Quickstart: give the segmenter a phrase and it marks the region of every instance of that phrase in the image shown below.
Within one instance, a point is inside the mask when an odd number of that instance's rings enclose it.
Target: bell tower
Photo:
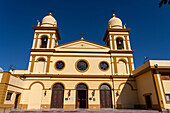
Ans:
[[[57,25],[57,21],[56,20],[53,16],[52,13],[50,13],[42,19],[42,23],[38,22],[37,26],[33,26],[34,31],[34,35],[33,44],[31,49],[29,49],[31,53],[30,56],[30,60],[28,68],[29,73],[38,74],[42,74],[49,73],[50,66],[51,60],[51,55],[55,50],[55,46],[59,45],[58,44],[58,41],[61,40],[59,32]]]
[[[127,29],[125,25],[123,27],[122,22],[119,18],[118,19],[114,13],[111,19],[110,19],[108,23],[108,27],[104,36],[103,41],[105,41],[105,44],[110,47],[110,53],[112,57],[111,57],[113,69],[114,70],[113,73],[115,75],[131,75],[133,70],[134,70],[133,55],[134,50],[133,52],[131,49],[129,37],[129,33],[131,29]]]
[[[53,16],[52,13],[50,13],[42,19],[42,24],[40,24],[39,20],[37,26],[33,26],[34,32],[34,38],[33,42],[32,49],[52,49],[56,46],[58,45],[58,41],[61,40],[59,32],[57,25],[57,22]]]
[[[107,29],[104,37],[103,40],[107,46],[110,46],[111,50],[131,50],[129,38],[129,31],[132,29],[126,29],[126,28],[125,24],[124,26],[122,26],[122,22],[119,18],[118,19],[114,13],[112,17],[109,21],[108,24],[108,29]]]

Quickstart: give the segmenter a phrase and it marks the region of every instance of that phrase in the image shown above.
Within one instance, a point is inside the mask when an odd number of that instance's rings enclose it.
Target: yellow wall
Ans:
[[[52,78],[48,80],[47,79],[45,80],[42,79],[38,80],[32,79],[34,78],[30,79],[25,81],[25,89],[28,89],[23,91],[21,100],[21,104],[28,104],[28,108],[30,108],[31,110],[30,104],[31,106],[30,101],[28,98],[34,98],[31,93],[32,91],[32,87],[36,84],[38,84],[42,86],[43,87],[41,94],[42,95],[41,100],[41,104],[43,108],[48,107],[50,107],[51,101],[52,90],[52,86],[56,83],[60,83],[64,85],[65,90],[64,91],[64,98],[67,98],[69,99],[67,100],[64,99],[64,105],[63,105],[65,109],[70,108],[75,108],[76,104],[76,87],[79,83],[83,83],[87,85],[88,89],[88,98],[92,98],[92,92],[94,89],[95,91],[95,95],[93,98],[95,98],[95,101],[91,100],[88,100],[88,108],[94,109],[95,108],[100,108],[100,89],[99,91],[100,85],[105,83],[108,84],[113,90],[113,84],[111,79],[99,79],[88,78],[84,78],[83,80],[80,78],[61,78],[55,79],[57,78]],[[136,86],[135,85],[135,79],[133,79],[133,78],[129,80],[125,78],[123,79],[124,78],[120,79],[116,78],[114,79],[115,93],[118,89],[119,93],[119,96],[114,95],[112,91],[112,96],[113,106],[114,104],[114,96],[116,97],[115,103],[116,105],[118,104],[122,106],[121,108],[134,108],[134,104],[135,105],[138,103]],[[68,97],[68,91],[71,90],[71,95]],[[132,99],[126,99],[127,95],[129,95],[130,96],[128,97]],[[46,92],[46,97],[44,94],[45,90]],[[124,84],[128,81],[129,84]],[[36,89],[37,91],[41,89]],[[125,100],[120,100],[124,98]],[[130,84],[131,86],[128,85]]]
[[[155,87],[152,75],[152,73],[153,72],[149,71],[145,73],[144,73],[137,77],[136,78],[136,82],[138,91],[138,95],[139,103],[141,106],[145,106],[146,105],[145,98],[143,95],[145,94],[152,93],[151,98],[151,102],[152,100],[153,107],[156,106],[158,106],[157,96],[155,91]]]

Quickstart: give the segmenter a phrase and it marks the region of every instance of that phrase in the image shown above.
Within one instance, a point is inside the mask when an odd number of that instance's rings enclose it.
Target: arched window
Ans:
[[[121,75],[126,74],[128,73],[127,67],[127,63],[123,60],[119,60],[118,65],[118,74],[120,75],[123,74]]]
[[[117,45],[117,49],[124,49],[123,40],[122,38],[117,38],[116,41]]]
[[[42,36],[41,39],[41,43],[40,48],[47,48],[48,37],[46,36]]]

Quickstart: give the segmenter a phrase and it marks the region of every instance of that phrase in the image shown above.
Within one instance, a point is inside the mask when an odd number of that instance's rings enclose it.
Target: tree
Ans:
[[[159,4],[159,8],[164,4],[168,4],[166,3],[170,4],[170,0],[161,0],[161,2]]]

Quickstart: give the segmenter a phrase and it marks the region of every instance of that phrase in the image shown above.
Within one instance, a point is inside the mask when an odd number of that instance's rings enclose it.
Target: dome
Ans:
[[[109,21],[108,24],[108,28],[118,29],[122,29],[122,22],[119,18],[118,19],[114,13],[112,17]]]
[[[44,27],[56,27],[57,26],[57,22],[53,16],[52,13],[50,13],[42,19],[42,23],[41,26]]]

